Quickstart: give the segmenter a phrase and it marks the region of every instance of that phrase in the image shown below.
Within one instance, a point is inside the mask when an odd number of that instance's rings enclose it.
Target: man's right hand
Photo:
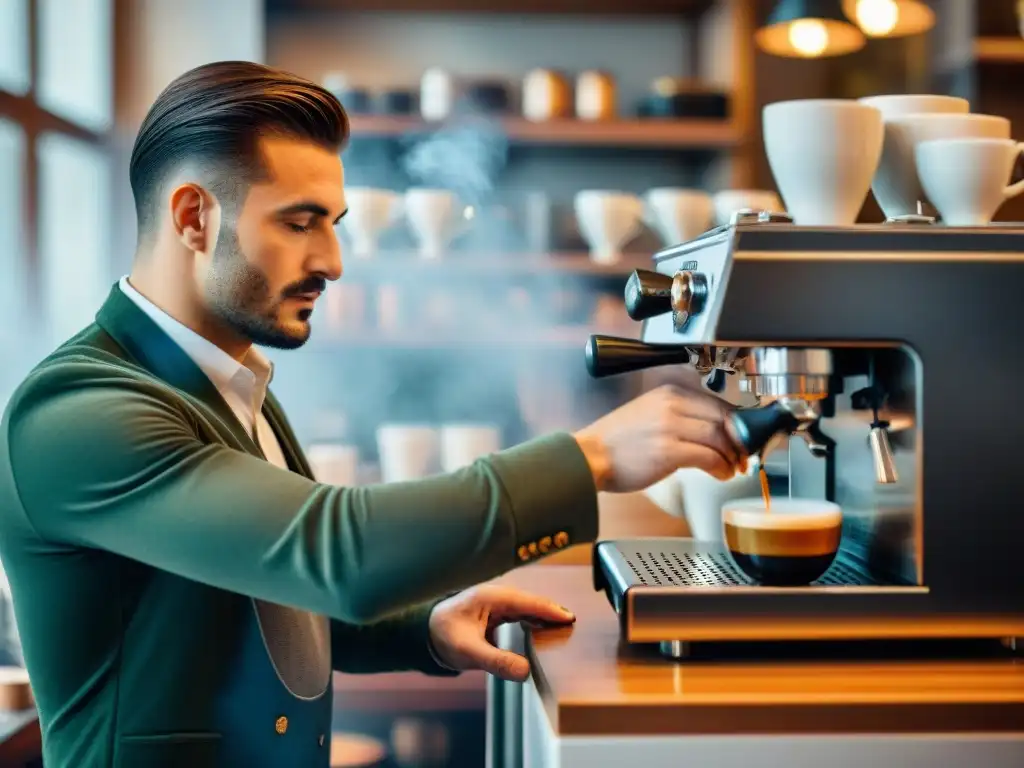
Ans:
[[[698,468],[721,480],[729,480],[739,470],[745,470],[746,457],[741,455],[726,433],[723,422],[734,406],[704,390],[665,386],[645,393],[574,434],[592,470],[599,491],[620,492],[639,491],[661,480],[679,468]]]

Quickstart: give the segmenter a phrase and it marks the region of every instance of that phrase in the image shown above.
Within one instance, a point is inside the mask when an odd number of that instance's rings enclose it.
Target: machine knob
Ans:
[[[592,335],[587,343],[586,354],[587,369],[592,377],[599,378],[647,369],[659,366],[675,364],[687,364],[691,361],[689,348],[683,345],[651,344],[633,339],[596,335]]]
[[[671,276],[644,269],[636,269],[628,278],[625,288],[625,302],[627,313],[632,320],[640,321],[672,311],[672,296],[673,280]]]
[[[708,283],[704,274],[687,271],[681,271],[671,276],[648,270],[637,269],[633,272],[627,281],[625,289],[625,303],[628,316],[637,322],[672,311],[677,328],[685,325],[689,319],[703,310],[708,295]]]

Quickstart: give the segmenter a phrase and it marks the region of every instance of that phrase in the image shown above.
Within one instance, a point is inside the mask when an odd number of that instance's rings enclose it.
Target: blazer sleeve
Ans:
[[[398,671],[416,671],[436,677],[457,676],[459,672],[443,665],[435,654],[429,634],[429,614],[437,600],[399,612],[372,624],[353,624],[338,620],[331,620],[331,646],[332,666],[335,671],[352,674],[368,674]]]
[[[31,389],[8,407],[7,429],[9,463],[24,514],[40,536],[53,542],[106,550],[218,588],[319,613],[352,625],[378,624],[386,619],[411,627],[416,623],[397,614],[499,575],[567,545],[594,541],[597,535],[597,494],[589,467],[573,436],[555,433],[505,450],[462,470],[415,481],[348,488],[318,483],[238,450],[201,440],[188,412],[152,392],[103,382],[92,387],[86,383],[33,396]]]

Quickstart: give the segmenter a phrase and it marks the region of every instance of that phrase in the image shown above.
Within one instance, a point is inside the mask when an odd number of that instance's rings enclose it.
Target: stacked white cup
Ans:
[[[966,99],[943,95],[910,94],[865,97],[859,103],[878,109],[882,113],[884,124],[884,147],[872,184],[876,199],[888,219],[923,213],[926,206],[934,207],[946,226],[983,226],[989,224],[1003,202],[1024,191],[1024,184],[1009,185],[1010,175],[1022,147],[1011,138],[1011,121],[1001,116],[971,113]]]
[[[850,226],[854,224],[867,196],[882,153],[884,130],[882,114],[878,108],[852,100],[832,99],[810,99],[772,103],[763,110],[763,131],[767,158],[787,212],[798,226]]]

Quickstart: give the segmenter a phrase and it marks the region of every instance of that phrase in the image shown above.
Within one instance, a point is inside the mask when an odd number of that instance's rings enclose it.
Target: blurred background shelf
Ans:
[[[625,254],[618,263],[606,264],[593,261],[587,254],[569,253],[535,254],[515,254],[457,253],[442,259],[431,260],[423,259],[410,252],[389,252],[373,258],[345,257],[343,280],[383,279],[396,281],[411,279],[460,277],[491,278],[501,280],[533,276],[573,276],[621,279],[623,283],[635,269],[651,269],[652,263],[650,254]]]
[[[346,332],[328,331],[314,334],[306,348],[310,352],[339,351],[354,349],[419,349],[428,350],[461,349],[484,346],[508,350],[517,348],[528,351],[539,350],[579,349],[581,362],[585,345],[591,334],[600,333],[635,336],[639,329],[626,326],[602,329],[589,325],[567,325],[560,327],[545,326],[535,329],[516,328],[467,330],[462,328],[424,332],[405,330],[391,332],[370,328],[362,329],[356,328]]]
[[[715,0],[635,0],[629,4],[615,0],[266,0],[267,11],[271,13],[303,11],[335,11],[409,13],[472,13],[626,15],[696,14],[703,13],[715,4]]]
[[[743,142],[743,134],[732,121],[709,119],[625,119],[603,121],[588,121],[571,119],[537,122],[516,118],[495,119],[494,125],[501,128],[510,142],[521,144],[581,146],[636,147],[707,149],[739,147]],[[374,138],[401,137],[441,130],[447,127],[448,123],[429,123],[414,117],[402,116],[352,115],[350,119],[353,138]]]
[[[1024,63],[1024,38],[1019,36],[1013,37],[980,37],[975,40],[975,57],[978,62],[987,63]]]

